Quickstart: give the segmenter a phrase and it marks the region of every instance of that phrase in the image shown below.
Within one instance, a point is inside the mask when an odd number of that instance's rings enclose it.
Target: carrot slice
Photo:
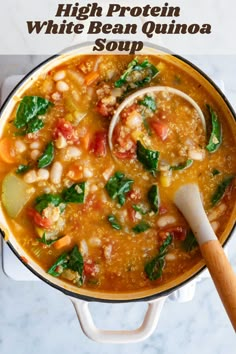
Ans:
[[[64,236],[58,240],[53,244],[54,248],[58,250],[62,248],[70,245],[71,243],[71,237],[67,235]]]
[[[80,142],[82,146],[85,150],[88,150],[90,144],[90,140],[91,136],[90,132],[87,132],[84,136],[80,137]]]
[[[100,74],[96,71],[93,71],[89,73],[85,76],[85,83],[88,87],[90,85],[98,79],[99,75]]]
[[[14,150],[12,141],[10,138],[6,137],[1,140],[0,141],[0,159],[5,162],[10,164],[16,162],[16,158]]]

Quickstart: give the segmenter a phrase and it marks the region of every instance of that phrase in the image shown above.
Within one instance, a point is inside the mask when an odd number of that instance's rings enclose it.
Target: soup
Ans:
[[[50,275],[86,289],[109,292],[125,292],[155,288],[171,281],[192,268],[201,260],[200,252],[193,234],[185,219],[173,204],[174,193],[179,186],[187,182],[197,182],[201,191],[205,210],[215,232],[220,239],[231,217],[235,198],[234,175],[236,171],[235,144],[228,117],[211,94],[185,70],[162,56],[110,56],[82,55],[71,59],[43,74],[24,93],[17,101],[14,109],[5,126],[0,142],[0,175],[2,190],[2,204],[7,223],[20,244],[33,259]],[[114,114],[123,101],[137,90],[154,86],[165,87],[158,92],[147,92],[138,96],[122,110],[112,130],[110,125]],[[177,92],[185,93],[197,103],[204,115],[204,121],[200,118],[198,109]],[[109,145],[108,132],[111,137]]]

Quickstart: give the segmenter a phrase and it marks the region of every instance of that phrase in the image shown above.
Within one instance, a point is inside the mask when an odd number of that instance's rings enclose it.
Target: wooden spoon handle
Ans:
[[[235,331],[236,331],[236,276],[225,254],[223,249],[218,240],[211,240],[207,242],[200,245],[201,252],[215,285],[224,306],[230,319]]]

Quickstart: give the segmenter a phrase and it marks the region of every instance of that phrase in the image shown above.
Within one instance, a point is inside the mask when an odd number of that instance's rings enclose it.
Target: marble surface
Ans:
[[[144,342],[126,345],[102,344],[93,342],[84,335],[81,329],[71,302],[64,295],[41,282],[15,281],[6,277],[0,266],[0,354],[41,354],[45,353],[56,354],[64,352],[68,354],[76,353],[87,354],[124,354],[128,353],[145,354],[200,354],[231,354],[235,353],[236,341],[234,332],[216,292],[212,282],[209,278],[198,283],[193,301],[181,303],[168,300],[164,306],[158,326],[152,336]],[[93,303],[91,308],[96,324],[104,328],[133,328],[139,324],[147,305],[141,303],[137,304],[112,305]],[[224,80],[225,91],[232,105],[236,108],[236,86],[235,82],[236,56],[198,56],[188,58],[221,84]],[[39,56],[0,56],[0,86],[6,76],[25,73],[44,58]],[[228,243],[229,258],[236,271],[236,235]]]

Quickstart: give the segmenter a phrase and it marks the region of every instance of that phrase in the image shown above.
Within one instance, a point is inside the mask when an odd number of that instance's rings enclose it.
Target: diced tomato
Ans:
[[[136,216],[136,212],[131,205],[127,208],[128,217],[130,221],[134,223],[135,222],[137,221]]]
[[[96,157],[103,157],[106,155],[107,147],[107,133],[104,131],[99,131],[97,132],[96,132],[92,140],[91,146],[90,147],[90,151],[93,151]]]
[[[46,229],[50,228],[52,224],[50,220],[48,218],[44,217],[38,212],[35,209],[31,208],[28,211],[28,215],[32,217],[34,222],[36,225]]]
[[[96,111],[104,117],[108,117],[112,116],[112,115],[114,108],[113,106],[109,105],[106,104],[102,102],[102,100],[100,100],[99,102],[98,100],[96,107]]]
[[[159,209],[159,215],[161,215],[165,214],[168,210],[164,205],[161,205]]]
[[[168,136],[168,132],[169,130],[167,124],[160,121],[154,120],[150,121],[150,123],[151,127],[158,136],[159,136],[162,141],[166,140],[167,136]]]
[[[131,115],[129,114],[135,110],[137,110],[138,106],[135,102],[134,104],[133,104],[130,106],[126,108],[121,112],[120,117],[121,121],[124,123],[129,115]]]
[[[113,137],[112,137],[113,139],[113,143],[117,143],[120,136],[121,130],[121,125],[119,124],[117,124],[114,129],[113,133]]]
[[[93,276],[97,274],[98,270],[94,262],[92,261],[85,261],[84,264],[84,272],[85,276]]]
[[[97,198],[95,194],[91,193],[90,192],[86,198],[85,203],[83,205],[82,209],[84,212],[88,212],[89,210],[100,211],[103,209],[103,202],[99,199]]]
[[[139,189],[135,188],[132,189],[125,195],[133,201],[139,201],[141,198],[141,193]]]
[[[55,129],[53,133],[53,137],[54,139],[58,139],[61,134],[67,141],[69,141],[76,142],[78,139],[76,132],[74,128],[71,124],[71,123],[67,121],[63,118],[61,118],[57,121]]]
[[[185,227],[181,226],[175,226],[171,227],[168,227],[159,231],[159,237],[164,240],[169,235],[167,234],[171,234],[174,239],[177,240],[183,241],[186,237],[187,233],[187,229]]]
[[[130,150],[122,152],[116,151],[114,151],[114,155],[119,159],[123,160],[124,159],[131,159],[135,157],[135,152],[133,150]]]

